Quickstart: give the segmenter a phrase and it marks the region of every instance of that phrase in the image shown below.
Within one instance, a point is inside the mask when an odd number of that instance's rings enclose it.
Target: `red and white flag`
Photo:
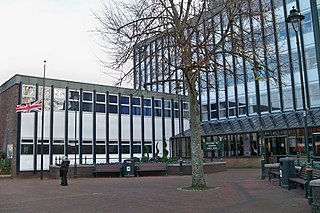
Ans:
[[[41,110],[42,104],[40,100],[37,101],[32,103],[28,102],[30,103],[28,103],[17,105],[16,109],[16,113],[19,112],[29,113],[34,111],[35,112],[40,112]]]

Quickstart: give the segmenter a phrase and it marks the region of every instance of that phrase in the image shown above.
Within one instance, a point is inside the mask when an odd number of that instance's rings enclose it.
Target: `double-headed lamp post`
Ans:
[[[307,112],[308,110],[306,98],[307,98],[306,92],[307,88],[307,83],[305,80],[306,75],[307,74],[303,73],[302,67],[301,52],[299,38],[299,32],[302,19],[303,21],[305,17],[304,15],[303,15],[293,6],[291,10],[290,9],[290,13],[285,20],[287,23],[291,23],[292,26],[295,32],[297,48],[298,56],[299,68],[300,76],[301,88],[302,98],[303,108],[304,128],[304,135],[305,151],[307,158],[307,162],[310,162],[309,148],[308,135],[307,116]]]
[[[74,167],[74,179],[78,178],[77,177],[77,157],[76,159],[77,151],[77,112],[79,104],[78,105],[79,95],[77,91],[75,91],[74,96],[74,101],[75,105],[74,103],[75,115],[75,136],[74,140],[75,146],[74,154],[75,152],[74,160],[75,158]]]

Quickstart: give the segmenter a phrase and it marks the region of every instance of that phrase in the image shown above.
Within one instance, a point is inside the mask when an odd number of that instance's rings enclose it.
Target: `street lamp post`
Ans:
[[[304,15],[303,15],[293,6],[291,10],[290,9],[290,13],[285,20],[287,23],[291,23],[292,26],[295,32],[297,49],[298,55],[299,68],[301,83],[301,88],[303,107],[304,128],[304,135],[305,151],[307,158],[307,162],[310,162],[309,147],[308,136],[307,115],[307,110],[308,110],[306,98],[307,98],[306,92],[307,88],[307,83],[305,80],[305,75],[307,74],[303,73],[302,67],[301,52],[299,38],[299,32],[302,19],[303,21],[305,17]]]
[[[75,144],[75,148],[74,152],[75,154],[74,159],[75,157],[74,168],[74,179],[77,179],[77,161],[76,157],[77,153],[77,116],[78,104],[79,96],[77,91],[75,91],[74,96],[74,100],[75,106],[74,104],[75,108],[74,106],[75,112],[75,138],[74,142]]]
[[[41,122],[42,120],[41,135],[41,166],[40,164],[41,170],[40,175],[40,179],[43,180],[43,164],[44,158],[43,160],[44,151],[44,147],[43,143],[44,137],[44,116],[45,110],[44,112],[45,100],[45,84],[46,64],[46,60],[44,60],[44,64],[43,81],[42,98],[42,117]]]
[[[254,64],[252,69],[254,72],[255,77],[256,97],[258,109],[259,123],[259,144],[261,147],[261,170],[261,179],[265,179],[266,175],[265,174],[266,153],[265,149],[266,149],[263,137],[262,126],[262,116],[261,111],[262,113],[261,106],[260,95],[260,91],[258,81],[259,81],[259,77],[258,75],[259,71],[263,69],[261,65],[256,61],[254,61]]]

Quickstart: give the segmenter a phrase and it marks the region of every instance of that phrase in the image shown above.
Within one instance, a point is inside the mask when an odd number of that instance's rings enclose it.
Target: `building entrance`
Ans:
[[[268,163],[273,162],[279,162],[279,158],[286,156],[286,148],[287,146],[286,141],[286,136],[283,136],[279,137],[273,137],[265,138],[266,150],[266,159]]]

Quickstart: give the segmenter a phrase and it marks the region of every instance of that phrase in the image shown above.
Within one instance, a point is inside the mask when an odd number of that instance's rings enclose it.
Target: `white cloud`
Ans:
[[[0,5],[0,85],[15,74],[22,74],[38,76],[42,76],[43,72],[43,60],[47,60],[47,77],[52,78],[112,85],[114,80],[102,73],[103,69],[98,63],[96,56],[102,54],[93,40],[92,35],[89,31],[94,29],[96,23],[93,17],[91,10],[96,10],[100,8],[101,4],[101,0],[83,0],[71,1],[66,0],[62,1],[52,0],[1,0]]]

